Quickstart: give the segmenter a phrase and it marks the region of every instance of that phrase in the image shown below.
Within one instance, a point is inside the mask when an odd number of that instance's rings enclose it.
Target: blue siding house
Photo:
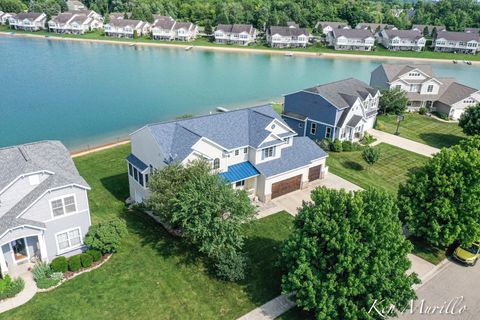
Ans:
[[[378,89],[374,89],[363,82],[353,78],[339,81],[298,91],[285,96],[284,109],[282,116],[286,123],[300,135],[309,137],[314,140],[335,139],[354,141],[361,139],[366,131],[373,127],[377,113],[380,93]]]

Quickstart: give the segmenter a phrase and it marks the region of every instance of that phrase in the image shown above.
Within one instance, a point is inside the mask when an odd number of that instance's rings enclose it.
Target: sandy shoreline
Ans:
[[[294,56],[336,59],[379,60],[405,61],[416,62],[446,63],[451,64],[453,60],[449,59],[435,59],[427,58],[403,57],[376,55],[368,55],[341,53],[306,52],[298,51],[284,51],[265,49],[257,49],[245,48],[212,46],[192,45],[193,49],[211,51],[264,54],[277,55],[284,55],[291,52]],[[18,33],[12,34],[8,32],[0,32],[0,36],[20,37],[31,38],[41,38],[51,40],[84,42],[109,44],[145,46],[152,47],[177,48],[186,48],[189,44],[166,43],[136,42],[101,39],[70,38],[54,36],[37,35],[37,34]],[[470,61],[476,65],[480,65],[480,61]]]
[[[126,140],[119,141],[101,145],[92,148],[75,151],[72,151],[71,154],[72,158],[83,156],[89,154],[96,152],[105,150],[122,145],[128,144],[130,143],[130,139],[126,139]]]

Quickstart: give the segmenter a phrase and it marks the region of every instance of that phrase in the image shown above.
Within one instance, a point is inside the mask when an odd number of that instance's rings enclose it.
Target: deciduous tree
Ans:
[[[393,113],[394,114],[400,114],[405,112],[408,100],[404,91],[400,89],[396,88],[395,89],[383,90],[381,92],[381,96],[379,100],[379,107],[382,113],[387,114]]]
[[[480,104],[477,104],[477,105],[470,107],[467,108],[460,118],[459,125],[463,130],[464,133],[468,135],[480,135]]]
[[[292,234],[285,244],[282,251],[282,263],[286,271],[282,278],[282,290],[284,294],[294,293],[291,299],[302,309],[314,311],[317,319],[377,319],[378,315],[369,311],[377,299],[385,308],[392,304],[400,308],[404,308],[415,295],[412,285],[418,281],[416,274],[406,275],[410,263],[406,255],[412,251],[412,246],[403,234],[396,204],[392,196],[383,191],[373,189],[354,193],[324,188],[318,188],[312,192],[312,203],[304,203],[295,220]]]
[[[370,147],[368,147],[364,149],[362,153],[362,157],[364,160],[369,166],[370,167],[374,165],[380,158],[380,151],[376,148]]]

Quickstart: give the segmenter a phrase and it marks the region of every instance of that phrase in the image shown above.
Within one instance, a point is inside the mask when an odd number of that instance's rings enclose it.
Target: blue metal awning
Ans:
[[[219,175],[226,179],[228,182],[232,183],[246,179],[252,177],[259,175],[259,173],[255,167],[248,161],[237,164],[228,167],[228,171],[226,172],[220,173]]]
[[[135,156],[132,154],[131,154],[126,158],[129,163],[130,163],[142,172],[146,170],[148,167],[147,165]]]

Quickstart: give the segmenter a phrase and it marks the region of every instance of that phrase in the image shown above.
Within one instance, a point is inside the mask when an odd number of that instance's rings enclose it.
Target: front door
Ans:
[[[20,262],[28,260],[28,252],[26,244],[25,238],[20,238],[22,239],[18,239],[11,242],[12,252],[13,250],[13,257],[16,264],[20,263]]]

